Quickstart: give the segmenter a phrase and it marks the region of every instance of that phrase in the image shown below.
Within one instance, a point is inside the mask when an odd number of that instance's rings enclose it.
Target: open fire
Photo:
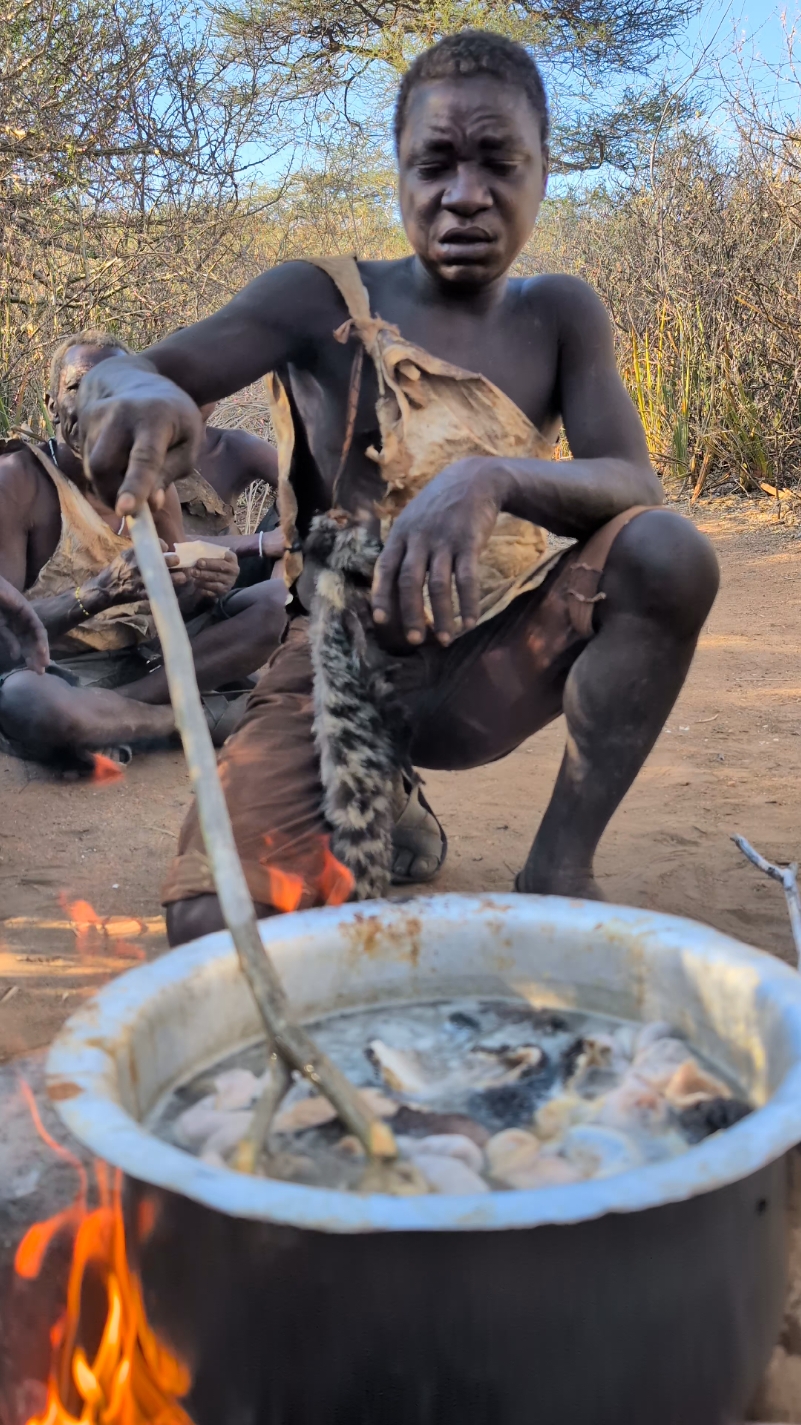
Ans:
[[[314,898],[311,903],[329,906],[340,906],[350,899],[354,888],[354,878],[349,869],[333,855],[328,837],[320,837],[317,847],[318,863],[307,880],[297,873],[282,869],[274,860],[272,838],[265,834],[264,841],[269,854],[259,859],[269,879],[270,903],[280,911],[290,913],[298,909],[308,887]],[[289,843],[282,848],[285,857],[293,843]]]
[[[52,1353],[45,1410],[29,1419],[26,1425],[193,1425],[179,1402],[191,1385],[190,1371],[157,1337],[147,1321],[139,1279],[128,1262],[121,1198],[121,1174],[110,1184],[106,1164],[95,1164],[99,1205],[92,1211],[87,1206],[87,1178],[83,1165],[49,1135],[43,1125],[29,1087],[21,1085],[40,1135],[53,1150],[72,1163],[79,1175],[79,1192],[72,1206],[47,1221],[32,1225],[18,1246],[14,1270],[22,1279],[33,1280],[41,1272],[50,1243],[62,1230],[75,1232],[65,1310],[50,1332]],[[135,1228],[140,1243],[146,1240],[155,1225],[155,1210],[149,1198],[139,1204]]]

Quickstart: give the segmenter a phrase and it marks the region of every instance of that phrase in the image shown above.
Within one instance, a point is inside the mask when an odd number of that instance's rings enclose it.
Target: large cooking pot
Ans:
[[[359,1196],[254,1178],[210,1166],[152,1136],[142,1124],[167,1090],[261,1035],[257,1013],[226,934],[214,934],[120,977],[71,1019],[49,1053],[48,1088],[64,1121],[84,1144],[125,1173],[132,1251],[137,1252],[136,1225],[154,1217],[138,1211],[143,1195],[158,1200],[157,1225],[137,1250],[151,1319],[191,1365],[195,1379],[188,1405],[198,1425],[600,1425],[728,1425],[741,1418],[777,1339],[785,1290],[785,1155],[801,1138],[801,977],[776,960],[693,922],[637,910],[555,898],[455,895],[306,912],[265,921],[261,929],[299,1018],[379,1002],[482,994],[519,994],[536,1005],[574,1007],[644,1020],[667,1019],[707,1056],[734,1075],[759,1111],[674,1160],[566,1187],[465,1197]]]

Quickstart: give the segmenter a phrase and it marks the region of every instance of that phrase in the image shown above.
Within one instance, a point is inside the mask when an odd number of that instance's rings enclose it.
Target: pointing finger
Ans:
[[[454,571],[462,621],[465,630],[469,630],[477,624],[479,615],[479,582],[478,557],[474,548],[458,554],[455,564]]]
[[[384,624],[390,621],[394,603],[393,593],[397,576],[405,555],[405,542],[402,535],[393,529],[377,562],[373,579],[372,596],[373,618],[376,623]]]
[[[123,516],[136,513],[148,499],[157,510],[163,505],[164,493],[159,489],[171,433],[167,422],[154,421],[148,429],[137,434],[131,449],[125,477],[119,491],[115,508],[118,515]]]

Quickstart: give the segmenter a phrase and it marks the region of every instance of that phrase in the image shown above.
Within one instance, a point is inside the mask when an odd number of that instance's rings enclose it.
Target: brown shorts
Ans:
[[[485,764],[504,756],[560,714],[565,680],[575,659],[593,633],[593,609],[604,596],[599,590],[600,577],[616,535],[643,507],[636,507],[615,518],[583,544],[568,548],[536,589],[518,597],[506,610],[442,648],[434,639],[393,660],[393,684],[408,713],[412,732],[411,759],[415,766],[458,770]],[[312,674],[306,617],[295,618],[251,695],[242,723],[220,752],[219,767],[239,852],[252,896],[262,906],[276,905],[276,873],[303,878],[299,909],[323,903],[320,882],[329,829],[322,812],[323,795],[313,734]],[[203,843],[195,806],[186,817],[162,894],[164,905],[214,892],[215,888]]]

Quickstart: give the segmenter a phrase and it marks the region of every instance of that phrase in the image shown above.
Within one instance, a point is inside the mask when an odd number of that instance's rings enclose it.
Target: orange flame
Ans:
[[[92,1212],[85,1212],[77,1230],[68,1284],[66,1310],[51,1332],[53,1354],[48,1382],[46,1408],[41,1416],[31,1417],[26,1425],[193,1425],[178,1400],[191,1388],[189,1369],[161,1343],[147,1322],[139,1279],[128,1264],[121,1201],[121,1174],[117,1173],[111,1198],[99,1177],[101,1205]],[[98,1343],[92,1348],[84,1337],[81,1305],[87,1274],[105,1290],[106,1312]],[[26,1243],[36,1229],[32,1228],[21,1244],[16,1257],[27,1257]]]
[[[333,855],[326,837],[323,855],[323,868],[319,881],[320,891],[324,898],[324,904],[331,906],[337,906],[345,903],[353,893],[355,882],[351,871]]]
[[[86,899],[70,900],[63,890],[59,895],[59,901],[72,923],[76,941],[76,948],[81,959],[88,959],[99,954],[113,954],[123,959],[142,961],[146,960],[146,953],[141,946],[126,937],[141,934],[145,928],[140,920],[124,916],[113,916],[101,917]]]
[[[270,902],[276,909],[288,913],[297,909],[303,896],[304,888],[304,882],[302,877],[293,873],[283,871],[278,867],[263,860],[262,863],[268,875]]]
[[[288,913],[298,908],[307,889],[311,892],[310,904],[318,904],[337,906],[348,900],[354,889],[354,878],[349,869],[335,857],[331,851],[328,837],[322,836],[313,851],[313,857],[319,848],[321,868],[306,879],[298,873],[284,870],[265,857],[261,858],[260,863],[268,875],[270,904],[280,911]],[[296,843],[290,842],[282,845],[282,854],[286,857]],[[273,846],[273,838],[266,834],[263,839],[269,851]]]
[[[26,1102],[38,1134],[50,1149],[75,1168],[79,1181],[79,1192],[71,1207],[62,1211],[49,1220],[33,1225],[18,1246],[14,1263],[16,1273],[25,1280],[33,1280],[38,1276],[48,1247],[55,1236],[68,1227],[77,1228],[86,1212],[87,1178],[83,1165],[69,1150],[52,1138],[42,1122],[34,1096],[27,1081],[20,1079],[19,1085]]]
[[[90,780],[100,784],[106,784],[118,781],[124,778],[125,774],[123,768],[116,762],[102,753],[94,752],[92,756],[94,765]]]
[[[146,1320],[139,1278],[129,1269],[121,1202],[121,1174],[117,1173],[111,1191],[105,1163],[96,1163],[99,1207],[90,1212],[86,1207],[87,1179],[82,1163],[47,1133],[28,1083],[19,1081],[36,1128],[46,1145],[73,1165],[79,1176],[79,1193],[72,1207],[45,1222],[34,1224],[20,1242],[15,1257],[15,1270],[22,1279],[34,1280],[40,1273],[49,1243],[68,1225],[76,1232],[64,1313],[51,1331],[52,1356],[44,1414],[30,1419],[26,1425],[193,1425],[177,1399],[188,1392],[192,1380],[187,1369],[158,1339]],[[105,1323],[94,1348],[86,1341],[81,1309],[87,1274],[106,1291]],[[141,1199],[135,1219],[140,1242],[150,1235],[156,1223],[157,1205],[151,1198]]]

